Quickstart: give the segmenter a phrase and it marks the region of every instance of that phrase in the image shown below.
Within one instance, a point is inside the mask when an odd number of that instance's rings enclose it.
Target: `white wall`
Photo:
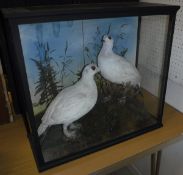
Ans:
[[[166,96],[166,102],[173,106],[180,111],[183,112],[183,63],[183,10],[183,0],[143,0],[143,2],[148,2],[161,3],[172,4],[181,5],[181,9],[179,11],[177,15],[176,25],[173,44],[172,50],[170,70]],[[168,146],[163,151],[161,166],[160,171],[160,175],[183,175],[183,141],[178,142],[178,143]],[[150,175],[150,158],[151,157],[147,156],[135,162],[134,164],[139,171],[140,171],[142,175]]]

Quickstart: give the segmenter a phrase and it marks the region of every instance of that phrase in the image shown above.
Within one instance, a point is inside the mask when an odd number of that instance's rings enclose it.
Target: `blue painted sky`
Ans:
[[[51,55],[54,59],[53,66],[57,72],[63,68],[61,62],[63,61],[64,51],[66,46],[66,42],[68,43],[68,47],[67,54],[72,61],[68,67],[75,73],[83,67],[84,63],[89,63],[93,60],[96,61],[96,56],[102,45],[101,40],[103,35],[107,34],[109,25],[111,25],[109,34],[113,37],[116,42],[116,52],[119,53],[124,48],[128,48],[128,51],[126,55],[126,58],[133,63],[135,62],[136,52],[137,35],[138,19],[137,17],[123,17],[119,18],[97,19],[85,20],[81,20],[58,22],[39,23],[31,24],[25,24],[19,25],[19,30],[21,42],[28,80],[32,101],[33,103],[37,103],[39,99],[39,95],[34,96],[35,90],[35,83],[38,79],[38,72],[37,68],[35,64],[30,58],[39,59],[41,57],[36,48],[36,42],[44,43],[48,42],[50,49],[54,49]],[[77,77],[72,74],[73,73],[67,72],[68,76],[64,80],[64,86],[72,85],[72,81],[75,81]],[[120,40],[118,37],[120,33],[124,33],[124,39]],[[89,48],[89,52],[84,51],[85,47]],[[56,79],[60,80],[59,73]],[[97,33],[97,27],[99,32]]]

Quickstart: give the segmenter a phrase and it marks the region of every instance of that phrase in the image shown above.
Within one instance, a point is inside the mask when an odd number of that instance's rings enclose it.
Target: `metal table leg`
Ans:
[[[156,171],[155,175],[159,175],[160,166],[161,162],[161,158],[162,152],[161,150],[157,152],[156,166]]]
[[[151,156],[151,175],[159,175],[160,166],[161,160],[162,151],[160,150],[156,153],[152,153]]]
[[[152,153],[151,156],[151,175],[155,175],[156,169],[156,153]]]

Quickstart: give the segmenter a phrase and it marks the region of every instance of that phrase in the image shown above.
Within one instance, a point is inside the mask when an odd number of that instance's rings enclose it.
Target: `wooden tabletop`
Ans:
[[[164,127],[161,128],[121,143],[103,150],[94,153],[81,158],[59,166],[53,168],[41,173],[43,175],[83,175],[94,174],[108,171],[112,169],[117,168],[134,159],[145,154],[148,154],[161,148],[162,148],[168,144],[174,142],[178,139],[182,138],[183,132],[183,114],[182,114],[171,107],[166,105],[164,113]],[[28,140],[26,134],[25,128],[21,117],[13,123],[0,126],[0,174],[5,175],[36,175],[40,173],[37,170],[36,166]]]

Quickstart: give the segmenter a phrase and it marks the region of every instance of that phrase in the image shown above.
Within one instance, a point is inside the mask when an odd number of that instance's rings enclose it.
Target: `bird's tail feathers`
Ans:
[[[37,133],[38,131],[38,136],[42,135],[46,130],[48,128],[48,124],[41,123],[39,127],[38,128]]]

